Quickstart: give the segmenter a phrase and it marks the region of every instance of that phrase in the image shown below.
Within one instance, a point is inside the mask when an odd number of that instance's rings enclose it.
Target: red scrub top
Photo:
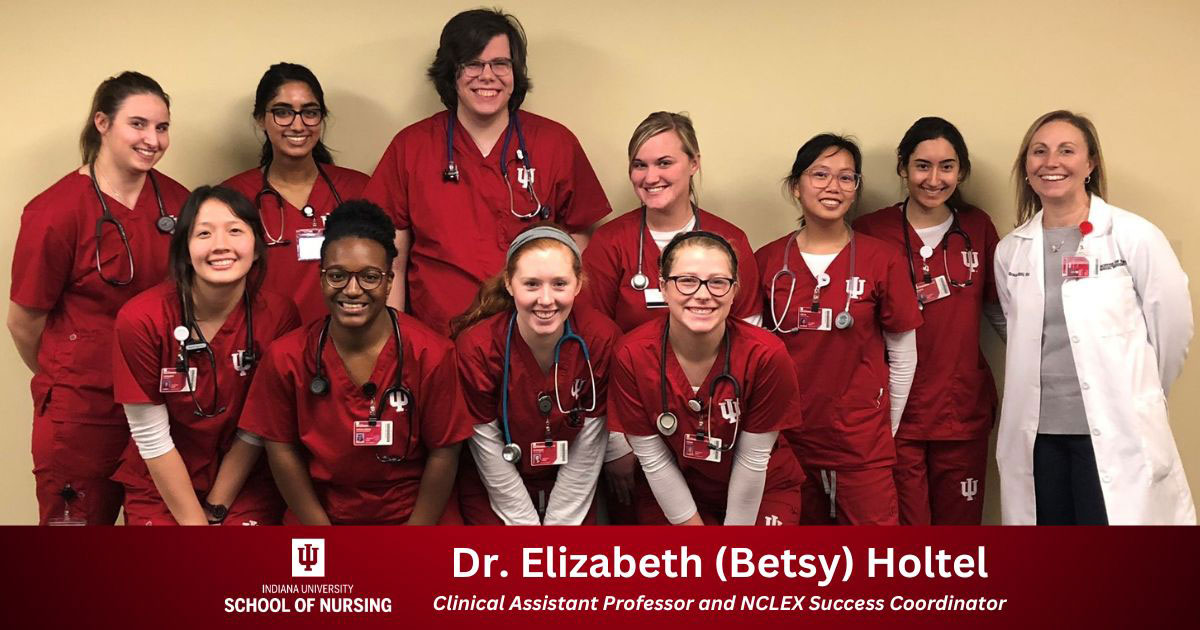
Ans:
[[[412,231],[407,271],[408,311],[444,336],[449,334],[449,321],[468,309],[480,283],[504,268],[506,251],[513,238],[537,219],[520,220],[510,212],[510,189],[501,175],[500,164],[503,134],[488,157],[483,156],[463,126],[455,120],[454,139],[454,161],[459,171],[459,182],[444,182],[443,173],[447,169],[446,136],[447,112],[442,112],[399,131],[385,152],[363,194],[391,214],[397,229]],[[579,142],[569,130],[554,121],[523,111],[517,112],[535,175],[534,188],[542,204],[550,208],[550,218],[569,232],[584,232],[612,210]],[[516,156],[518,145],[515,132],[505,154],[513,208],[526,215],[534,206],[516,178],[522,163]]]
[[[704,382],[695,393],[673,350],[666,352],[667,406],[678,418],[678,428],[672,436],[661,436],[655,422],[662,411],[661,382],[661,348],[663,331],[668,319],[664,317],[642,325],[625,335],[618,347],[614,361],[612,397],[609,402],[611,429],[638,436],[658,435],[666,441],[697,503],[724,509],[736,449],[722,453],[720,463],[686,458],[682,455],[685,435],[695,435],[701,419],[708,419],[708,407],[712,406],[712,425],[708,432],[728,446],[733,438],[735,426],[723,416],[723,408],[733,396],[733,387],[723,378],[709,402],[710,385],[725,369],[725,349],[723,343]],[[741,387],[739,432],[764,433],[798,428],[804,423],[795,370],[782,343],[760,328],[730,317],[726,323],[731,344],[730,373]],[[778,452],[772,457],[767,471],[766,490],[796,483],[804,478],[795,457],[788,453],[781,457]],[[691,399],[699,399],[704,406],[700,412],[693,411],[687,404]]]
[[[963,262],[967,241],[957,234],[950,235],[935,247],[928,263],[932,277],[947,274],[952,281],[962,284],[970,277],[972,285],[962,288],[951,286],[949,297],[926,304],[922,312],[924,322],[917,330],[917,369],[897,437],[912,440],[968,440],[986,437],[993,426],[997,395],[992,373],[980,348],[979,341],[983,302],[998,302],[992,267],[998,235],[988,215],[977,208],[969,207],[956,213],[959,225],[968,238],[979,263],[972,276]],[[855,230],[884,240],[909,257],[918,283],[924,280],[919,250],[924,243],[904,218],[901,203],[861,217],[854,222]],[[906,253],[902,229],[908,231],[912,251]]]
[[[856,234],[855,275],[864,281],[862,296],[852,301],[849,309],[855,323],[845,331],[832,326],[826,331],[803,330],[780,335],[793,361],[800,384],[805,426],[786,435],[805,467],[851,470],[889,466],[895,463],[895,450],[891,433],[886,352],[882,332],[903,332],[915,329],[923,322],[905,266],[892,245],[866,235]],[[784,314],[790,281],[781,277],[774,285],[776,307],[786,329],[797,323],[799,309],[810,309],[816,280],[802,258],[792,233],[757,250],[756,255],[763,280],[764,306],[763,325],[773,329],[770,300],[772,278],[782,267],[785,246],[788,250],[788,267],[797,277],[791,305]],[[832,281],[821,292],[820,308],[831,308],[833,317],[844,310],[847,298],[846,281],[850,274],[850,244],[841,250],[826,270]]]
[[[507,310],[476,323],[457,337],[459,374],[469,415],[475,424],[484,424],[501,419],[502,381],[508,325],[513,311]],[[545,392],[553,402],[555,394],[555,372],[553,366],[545,374],[514,323],[511,344],[509,395],[509,423],[512,440],[523,450],[519,472],[524,480],[554,479],[559,466],[531,466],[531,443],[546,440],[546,417],[538,411],[537,398]],[[612,321],[593,309],[576,305],[571,311],[570,320],[573,332],[583,338],[587,346],[595,379],[595,410],[578,414],[580,419],[607,416],[607,388],[610,358],[621,332]],[[560,353],[558,387],[563,409],[589,407],[593,395],[587,366],[578,343],[572,341],[563,343]],[[555,403],[549,415],[551,439],[573,441],[582,427],[570,427]],[[578,395],[571,395],[577,387]]]
[[[269,242],[281,238],[289,242],[268,247],[268,263],[265,287],[293,297],[304,323],[324,318],[328,313],[322,293],[319,270],[320,260],[299,260],[297,230],[323,229],[327,216],[338,204],[324,177],[318,176],[309,195],[308,203],[314,210],[313,219],[306,218],[301,210],[285,200],[281,214],[277,199],[274,195],[262,195],[257,206]],[[356,170],[324,164],[320,167],[329,177],[342,201],[360,198],[369,176]],[[240,192],[252,202],[263,188],[262,168],[253,168],[230,178],[221,184]]]
[[[119,308],[133,297],[165,280],[170,236],[156,230],[159,213],[153,186],[147,178],[132,211],[107,194],[104,198],[114,217],[123,225],[134,260],[134,282],[124,286],[113,286],[101,279],[96,266],[96,225],[103,212],[90,178],[73,171],[31,201],[24,210],[14,252],[10,300],[24,307],[49,312],[41,339],[38,359],[39,369],[30,383],[36,412],[64,421],[100,424],[126,424],[123,410],[114,402],[111,366],[113,353],[113,324]],[[98,250],[106,278],[128,280],[128,255],[113,225],[106,223]],[[153,170],[167,215],[177,216],[189,193],[183,186]]]
[[[597,229],[584,252],[583,260],[587,277],[581,297],[590,305],[614,320],[623,331],[629,331],[647,321],[665,316],[666,307],[647,308],[644,291],[634,289],[629,282],[638,271],[638,241],[643,242],[643,259],[642,272],[649,280],[649,289],[658,289],[658,270],[661,251],[648,230],[641,234],[643,210],[639,208],[625,214]],[[752,249],[743,231],[731,223],[701,209],[698,213],[699,225],[695,228],[716,233],[726,238],[733,246],[737,255],[739,288],[730,312],[731,317],[742,319],[760,315],[759,273]]]
[[[247,319],[243,301],[232,311],[216,335],[208,340],[216,362],[217,399],[213,399],[213,375],[207,352],[193,352],[188,365],[197,369],[196,391],[192,393],[159,393],[160,376],[162,368],[175,368],[180,347],[172,332],[182,324],[177,288],[173,281],[167,281],[139,295],[122,307],[116,319],[116,344],[112,360],[115,398],[118,403],[166,405],[170,420],[170,436],[191,477],[192,483],[201,496],[206,495],[215,479],[222,458],[232,446],[240,414],[254,374],[253,369],[242,374],[235,368],[234,354],[246,348]],[[272,341],[298,326],[300,321],[295,307],[289,298],[261,289],[252,303],[255,352],[259,357]],[[153,479],[132,440],[113,479],[126,485],[156,491]],[[247,483],[247,487],[273,485],[266,464],[261,460]],[[211,418],[196,416],[196,400],[209,414],[222,407],[224,411]]]
[[[282,337],[270,347],[252,385],[239,426],[270,441],[301,444],[305,453],[316,496],[333,524],[401,524],[407,521],[415,504],[429,451],[458,443],[472,435],[472,424],[463,410],[457,376],[457,362],[452,344],[412,318],[398,313],[404,358],[402,382],[413,394],[403,411],[396,410],[382,395],[393,383],[397,366],[396,345],[392,338],[383,346],[369,381],[377,387],[373,398],[352,382],[332,340],[327,336],[322,358],[322,369],[331,386],[324,395],[311,394],[310,385],[316,369],[316,351],[324,320],[317,320]],[[368,420],[371,404],[378,401],[379,420],[392,422],[394,434],[392,446],[354,446],[354,422]],[[379,460],[378,455],[402,457],[407,449],[407,459],[399,464]]]

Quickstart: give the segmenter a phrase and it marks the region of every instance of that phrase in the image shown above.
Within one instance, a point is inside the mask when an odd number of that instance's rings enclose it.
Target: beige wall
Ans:
[[[901,134],[919,115],[940,114],[959,125],[972,151],[975,174],[965,189],[969,199],[989,210],[1002,234],[1013,226],[1010,163],[1028,123],[1045,111],[1066,107],[1091,114],[1101,133],[1111,180],[1109,201],[1147,216],[1167,233],[1191,278],[1200,278],[1200,260],[1189,248],[1200,236],[1188,187],[1200,169],[1200,121],[1195,113],[1200,97],[1200,5],[1193,2],[1003,2],[767,2],[610,0],[596,3],[507,2],[528,29],[534,85],[527,108],[561,121],[577,133],[616,209],[623,211],[635,205],[625,174],[624,147],[635,124],[653,109],[688,110],[695,119],[703,154],[702,204],[742,226],[756,247],[790,229],[795,213],[777,186],[801,141],[822,130],[853,133],[861,140],[866,159],[862,212],[894,202],[901,193],[891,157]],[[423,75],[445,19],[473,2],[239,2],[153,3],[112,0],[105,2],[6,2],[0,27],[0,71],[7,137],[0,187],[0,258],[6,266],[0,281],[5,293],[20,210],[28,200],[78,164],[76,141],[92,92],[100,79],[125,69],[141,70],[158,79],[173,98],[172,146],[159,167],[189,187],[218,181],[253,164],[258,148],[249,116],[255,82],[269,64],[283,59],[309,65],[322,80],[333,115],[326,136],[340,163],[369,172],[396,130],[437,110],[440,104]],[[30,423],[29,375],[8,340],[0,344],[0,395],[7,411],[0,426],[0,523],[33,523],[36,513],[29,451]],[[1193,421],[1200,402],[1200,366],[1194,358],[1171,396],[1173,426],[1193,486],[1200,490],[1200,430]],[[995,520],[998,486],[990,475],[989,519]],[[995,366],[1003,357],[994,338],[989,349]]]

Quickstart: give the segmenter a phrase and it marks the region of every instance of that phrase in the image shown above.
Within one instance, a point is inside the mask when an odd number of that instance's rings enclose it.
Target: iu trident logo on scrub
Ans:
[[[965,497],[968,502],[973,501],[974,496],[978,493],[978,480],[970,477],[960,482],[961,492],[962,496]]]
[[[292,577],[325,577],[325,539],[301,539],[293,538],[291,544],[291,551]]]
[[[740,400],[726,398],[719,403],[722,417],[731,424],[737,423],[740,418]]]

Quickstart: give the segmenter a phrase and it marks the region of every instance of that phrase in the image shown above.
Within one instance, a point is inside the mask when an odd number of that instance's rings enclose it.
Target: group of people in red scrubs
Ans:
[[[33,376],[33,451],[41,524],[113,524],[123,506],[127,524],[757,524],[762,525],[979,523],[996,390],[979,348],[981,314],[1003,327],[990,263],[998,235],[985,213],[964,201],[958,187],[971,171],[966,145],[955,126],[937,117],[918,120],[899,143],[896,171],[908,186],[907,200],[847,222],[863,182],[860,149],[848,138],[822,133],[801,145],[784,187],[801,211],[798,229],[754,252],[741,228],[702,208],[696,184],[702,158],[693,122],[683,114],[654,112],[638,125],[628,145],[629,178],[641,206],[599,227],[612,210],[580,143],[564,125],[519,109],[530,87],[525,35],[512,15],[481,9],[459,13],[446,24],[428,74],[446,109],[398,132],[371,176],[335,165],[321,138],[329,111],[318,78],[301,64],[275,63],[257,85],[252,117],[265,136],[259,166],[191,192],[153,168],[169,146],[169,97],[152,78],[128,71],[100,84],[81,139],[83,163],[25,207],[13,263],[9,329]]]

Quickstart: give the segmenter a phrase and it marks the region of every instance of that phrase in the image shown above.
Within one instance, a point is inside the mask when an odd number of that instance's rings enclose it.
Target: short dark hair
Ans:
[[[678,249],[686,243],[694,241],[696,245],[712,249],[720,250],[727,254],[730,260],[732,276],[736,279],[738,278],[738,260],[736,252],[727,239],[717,233],[700,230],[678,232],[662,251],[659,262],[660,266],[659,273],[662,278],[667,278],[676,257]]]
[[[523,28],[517,18],[498,9],[473,9],[459,13],[449,20],[443,28],[434,61],[427,70],[427,76],[433,83],[443,104],[452,111],[457,109],[456,80],[462,64],[474,60],[484,49],[492,38],[498,35],[506,35],[510,46],[513,70],[513,91],[508,106],[509,111],[514,111],[522,104],[527,92],[533,88],[527,72],[527,42]]]
[[[823,154],[830,148],[847,151],[853,159],[855,172],[861,177],[862,169],[862,162],[861,151],[857,145],[850,137],[829,133],[823,133],[815,136],[804,143],[798,150],[790,172],[785,178],[784,182],[789,198],[795,197],[793,193],[803,173]]]
[[[329,112],[325,102],[323,88],[313,72],[303,65],[285,62],[279,62],[269,67],[257,85],[252,115],[255,120],[262,120],[267,113],[266,108],[284,84],[291,82],[300,82],[306,84],[312,92],[318,103],[323,117],[327,116]],[[333,159],[329,149],[319,139],[312,153],[316,163],[333,164]],[[268,166],[273,159],[273,150],[269,138],[265,138],[261,153],[260,166]]]
[[[338,206],[328,215],[325,225],[324,240],[321,246],[320,259],[324,261],[327,249],[331,243],[343,238],[360,238],[378,242],[383,248],[387,257],[388,271],[398,254],[395,244],[395,229],[393,221],[378,205],[366,200],[348,200]]]
[[[255,238],[255,260],[248,275],[245,290],[252,303],[265,278],[267,265],[267,249],[265,232],[256,207],[241,193],[228,187],[207,185],[196,188],[186,200],[177,218],[177,222],[171,238],[169,250],[169,272],[177,287],[184,310],[183,317],[187,321],[194,312],[192,293],[195,273],[190,254],[189,241],[200,208],[207,200],[216,200],[229,207],[236,217],[250,226]]]
[[[901,140],[897,148],[897,175],[904,175],[914,149],[922,142],[935,139],[945,139],[953,148],[959,163],[960,183],[969,177],[971,170],[971,164],[966,143],[958,129],[951,122],[939,117],[921,117],[909,128]],[[957,186],[948,201],[951,208],[964,209],[966,204]]]
[[[80,135],[80,147],[82,160],[85,164],[94,162],[101,146],[101,135],[94,122],[95,114],[101,112],[112,120],[127,97],[139,94],[151,94],[161,98],[169,110],[170,99],[158,82],[146,75],[133,71],[125,71],[118,75],[110,77],[102,82],[95,91],[91,107]]]

